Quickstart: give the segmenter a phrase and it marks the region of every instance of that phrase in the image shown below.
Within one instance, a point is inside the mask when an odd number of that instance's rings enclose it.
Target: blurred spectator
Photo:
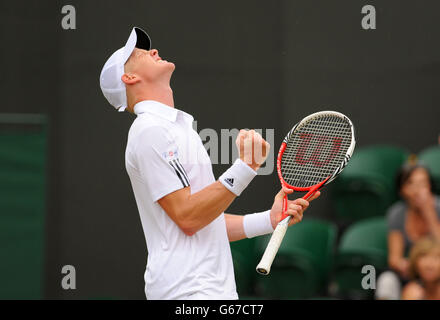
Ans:
[[[432,238],[426,238],[418,241],[411,249],[409,259],[409,271],[412,281],[405,285],[402,292],[402,299],[407,300],[440,300],[440,242]]]
[[[408,257],[409,252],[413,243],[426,236],[432,236],[436,241],[440,241],[440,197],[433,194],[433,182],[428,169],[421,164],[416,162],[413,157],[408,163],[402,167],[397,177],[397,186],[402,200],[396,203],[390,207],[387,213],[388,227],[388,262],[390,270],[381,274],[378,280],[376,294],[376,299],[399,299],[401,285],[406,283],[409,279],[410,263]]]

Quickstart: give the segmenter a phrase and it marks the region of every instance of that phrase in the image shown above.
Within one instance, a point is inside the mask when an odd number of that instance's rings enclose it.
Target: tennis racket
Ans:
[[[293,190],[307,193],[303,198],[307,200],[318,190],[335,179],[340,174],[351,158],[355,145],[355,137],[353,125],[349,118],[339,112],[331,111],[323,111],[309,115],[294,126],[282,142],[277,159],[277,172],[282,185]],[[287,230],[291,216],[286,214],[288,201],[286,194],[283,201],[283,211],[281,220],[274,231],[261,260],[256,269],[259,274],[268,275],[273,261]]]

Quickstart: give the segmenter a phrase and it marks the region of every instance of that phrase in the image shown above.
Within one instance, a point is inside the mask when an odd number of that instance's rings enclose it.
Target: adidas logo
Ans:
[[[224,181],[229,185],[232,187],[233,187],[234,181],[234,179],[232,178],[226,178]]]

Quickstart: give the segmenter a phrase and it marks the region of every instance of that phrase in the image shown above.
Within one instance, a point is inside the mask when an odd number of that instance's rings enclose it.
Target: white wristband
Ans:
[[[270,210],[268,210],[263,212],[245,215],[243,221],[243,226],[244,232],[247,238],[250,238],[271,233],[274,231],[271,221],[270,214]]]
[[[238,196],[240,195],[252,180],[258,173],[250,167],[240,159],[237,159],[232,166],[219,177],[219,180],[225,187]]]

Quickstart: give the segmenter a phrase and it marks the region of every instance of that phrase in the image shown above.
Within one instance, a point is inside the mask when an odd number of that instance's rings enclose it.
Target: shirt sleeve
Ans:
[[[150,194],[152,195],[153,201],[157,201],[166,195],[175,191],[189,186],[190,182],[186,172],[179,159],[180,150],[176,142],[167,131],[162,127],[156,126],[144,129],[138,137],[137,145],[134,150],[134,157],[136,160],[136,166],[141,177],[144,181]]]
[[[406,209],[405,206],[400,202],[398,202],[390,207],[388,210],[387,215],[388,231],[399,231],[404,232],[405,214]]]

